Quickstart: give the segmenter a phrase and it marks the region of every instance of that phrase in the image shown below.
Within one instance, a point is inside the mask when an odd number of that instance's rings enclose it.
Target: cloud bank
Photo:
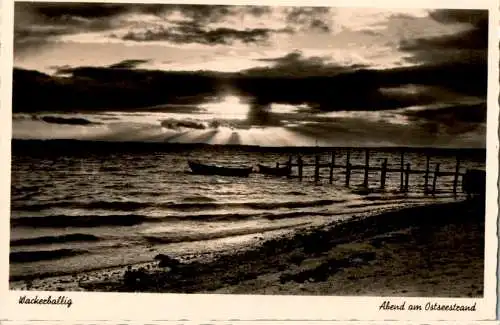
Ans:
[[[454,142],[479,146],[485,143],[488,31],[488,12],[483,10],[387,10],[314,7],[218,6],[201,5],[37,3],[20,2],[15,4],[15,57],[18,62],[38,67],[47,64],[54,74],[19,67],[14,70],[13,112],[31,113],[54,110],[70,112],[81,111],[175,112],[193,117],[164,119],[158,126],[173,132],[210,132],[207,138],[220,137],[219,127],[238,130],[277,128],[312,138],[362,139],[376,135],[382,139],[390,137],[409,142],[418,135],[423,143]],[[209,120],[203,116],[203,103],[223,101],[228,96],[238,96],[249,106],[243,120],[236,121],[229,119]],[[296,109],[283,112],[276,111],[276,105],[290,105]],[[99,48],[98,55],[81,50]],[[231,142],[245,138],[238,133]]]

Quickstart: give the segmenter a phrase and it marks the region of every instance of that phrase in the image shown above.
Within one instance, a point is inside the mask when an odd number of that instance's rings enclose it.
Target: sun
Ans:
[[[228,95],[224,97],[219,101],[203,104],[201,106],[204,110],[214,118],[218,119],[231,120],[245,120],[247,117],[249,109],[249,105],[246,103],[244,103],[240,97],[232,95]]]

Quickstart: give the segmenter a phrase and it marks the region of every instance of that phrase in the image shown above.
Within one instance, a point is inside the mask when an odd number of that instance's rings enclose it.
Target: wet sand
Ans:
[[[318,228],[308,229],[295,234],[265,241],[252,249],[217,255],[165,267],[154,261],[131,267],[121,267],[37,280],[11,282],[11,288],[16,289],[139,292],[200,293],[253,294],[400,296],[465,297],[481,297],[483,293],[484,261],[484,200],[473,200],[409,208],[366,217],[360,217]]]

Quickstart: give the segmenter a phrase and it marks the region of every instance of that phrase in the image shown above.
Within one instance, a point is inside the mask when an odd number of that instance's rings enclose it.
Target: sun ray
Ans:
[[[219,131],[220,130],[215,129],[213,130],[207,131],[191,139],[193,143],[210,143],[211,140],[216,136]]]
[[[247,117],[249,106],[248,104],[244,103],[240,97],[232,95],[227,95],[220,100],[216,102],[212,102],[200,105],[200,107],[206,111],[210,115],[215,119],[234,120],[245,120]]]
[[[188,136],[189,131],[185,131],[177,133],[168,136],[163,140],[166,142],[172,143],[184,142],[182,141],[183,139],[181,138],[185,138],[187,134]]]
[[[273,137],[273,145],[284,146],[293,146],[293,144],[289,136],[288,137],[283,133],[284,129],[281,127],[277,127],[273,128],[270,128],[266,129],[266,133]]]
[[[232,132],[233,131],[229,128],[225,127],[220,127],[216,130],[218,130],[217,134],[208,141],[207,143],[212,144],[226,144]]]
[[[238,130],[239,137],[240,139],[240,143],[246,145],[256,145],[256,144],[252,135],[251,131],[247,130]]]
[[[241,136],[244,142],[243,143],[247,145],[257,145],[254,134],[248,130],[245,130],[241,132]]]
[[[239,133],[235,131],[233,131],[227,142],[227,144],[232,145],[238,145],[242,144],[241,139],[241,137]]]

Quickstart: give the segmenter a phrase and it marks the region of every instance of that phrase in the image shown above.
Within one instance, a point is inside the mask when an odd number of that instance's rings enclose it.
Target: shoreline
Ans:
[[[483,293],[484,253],[484,201],[475,200],[419,206],[362,217],[358,217],[316,228],[302,230],[292,235],[286,235],[265,241],[255,247],[241,251],[217,254],[208,260],[183,263],[169,267],[160,267],[157,260],[132,266],[115,267],[77,274],[29,281],[10,281],[11,289],[71,291],[192,293],[261,294],[398,296],[473,297],[480,297]],[[449,283],[461,283],[451,287]]]

